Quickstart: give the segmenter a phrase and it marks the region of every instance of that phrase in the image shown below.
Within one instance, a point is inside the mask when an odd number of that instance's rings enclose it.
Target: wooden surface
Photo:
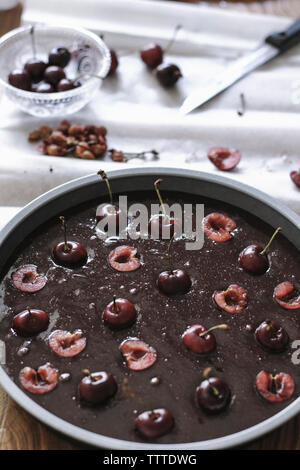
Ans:
[[[83,448],[83,446],[68,439],[52,431],[40,423],[29,415],[10,399],[4,391],[0,389],[0,449],[4,450],[19,449],[30,450],[63,449],[70,450]],[[244,449],[255,450],[293,450],[300,450],[300,415],[274,432],[243,447]],[[227,3],[225,8],[233,8],[242,11],[249,11],[295,17],[300,14],[300,0],[268,0],[261,2],[252,1],[244,2],[237,2]],[[0,23],[0,30],[6,28],[6,26]]]

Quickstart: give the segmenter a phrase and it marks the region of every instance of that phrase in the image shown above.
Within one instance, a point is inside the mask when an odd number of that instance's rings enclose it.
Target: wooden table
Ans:
[[[0,449],[12,450],[13,449],[31,450],[82,449],[83,446],[68,439],[52,431],[33,418],[23,410],[0,388]],[[243,447],[244,449],[253,450],[300,450],[300,415],[274,432]],[[246,11],[289,16],[294,17],[300,14],[300,0],[267,0],[262,2],[253,1],[227,3],[225,8],[230,8],[242,11]],[[219,2],[209,2],[217,4]]]

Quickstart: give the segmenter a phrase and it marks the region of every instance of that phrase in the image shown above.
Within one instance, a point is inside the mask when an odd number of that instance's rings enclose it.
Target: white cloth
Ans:
[[[52,0],[45,2],[26,0],[25,21],[45,21],[84,26],[103,33],[109,46],[115,48],[121,55],[118,74],[104,82],[95,101],[70,118],[74,123],[95,123],[108,127],[108,147],[129,151],[140,151],[154,148],[160,152],[160,161],[154,162],[132,161],[128,163],[114,163],[108,158],[103,161],[89,161],[70,158],[41,156],[27,140],[28,133],[40,124],[39,120],[20,112],[4,98],[0,103],[0,205],[21,206],[47,190],[70,179],[95,172],[101,168],[105,170],[142,166],[173,166],[190,168],[220,174],[207,158],[207,151],[212,145],[238,148],[242,154],[242,159],[236,171],[221,174],[254,186],[283,201],[300,213],[300,193],[289,178],[289,171],[300,168],[300,77],[299,73],[300,51],[298,47],[248,76],[197,112],[183,117],[177,111],[187,93],[198,89],[220,74],[234,59],[251,50],[270,32],[283,29],[290,23],[288,19],[238,13],[169,2],[156,2],[136,0],[84,0]],[[166,61],[179,64],[184,76],[173,90],[164,90],[139,58],[138,49],[151,40],[166,46],[175,26],[180,23],[182,27],[171,50],[166,56]],[[241,91],[246,96],[246,114],[240,118],[236,112]],[[61,119],[46,120],[45,124],[57,126]]]

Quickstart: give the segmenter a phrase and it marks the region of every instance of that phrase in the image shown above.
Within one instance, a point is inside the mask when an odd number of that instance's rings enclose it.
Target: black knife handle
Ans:
[[[285,31],[271,34],[265,39],[266,43],[270,44],[276,47],[282,52],[284,52],[296,45],[300,42],[300,17]]]

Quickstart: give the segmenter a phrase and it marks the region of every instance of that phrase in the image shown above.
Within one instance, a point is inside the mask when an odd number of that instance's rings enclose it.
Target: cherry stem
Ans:
[[[28,312],[30,317],[32,315],[31,310],[31,308],[27,306],[26,309]]]
[[[163,200],[161,194],[160,195],[159,184],[164,180],[160,178],[155,181],[154,186],[159,200],[164,216],[165,219],[167,216]]]
[[[269,248],[273,241],[276,236],[281,229],[282,231],[282,228],[280,227],[278,227],[273,234],[268,243],[265,247],[260,253],[260,255],[264,255]]]
[[[208,378],[211,373],[212,369],[211,367],[208,367],[204,369],[203,373],[203,377],[206,379]]]
[[[118,313],[119,311],[119,310],[116,304],[116,297],[114,294],[113,299],[113,308],[115,313]]]
[[[68,247],[67,236],[67,229],[66,225],[65,218],[64,216],[60,216],[59,218],[62,224],[62,225],[64,232],[64,251],[67,252],[70,250],[69,245]]]
[[[152,158],[154,159],[158,159],[159,152],[154,149],[151,150],[148,150],[140,152],[125,152],[121,151],[119,152],[123,154],[124,158],[124,162],[125,161],[131,160],[129,159],[139,158],[144,160],[147,156],[148,155],[152,154]],[[113,152],[118,152],[120,151],[118,151],[114,149],[110,149],[107,151],[111,153],[109,154],[113,154]]]
[[[227,330],[231,328],[228,325],[224,324],[219,324],[221,325],[217,325],[210,328],[202,333],[199,334],[200,337],[206,336],[207,334],[216,329]]]
[[[172,37],[168,43],[166,47],[163,52],[165,53],[169,51],[171,48],[176,38],[178,32],[182,27],[182,25],[178,24],[174,29]]]
[[[32,26],[30,32],[32,46],[33,54],[33,58],[36,58],[36,50],[35,37],[35,33],[34,35],[35,30],[34,26]]]
[[[110,200],[111,205],[113,206],[113,198],[111,189],[110,184],[108,178],[106,174],[103,170],[99,170],[97,174],[101,176],[102,180],[104,180],[107,186],[109,194]]]
[[[214,394],[214,395],[218,396],[219,394],[219,392],[216,387],[215,387],[211,385],[212,390]]]
[[[172,273],[173,273],[173,267],[172,262],[171,249],[173,242],[174,238],[174,234],[173,234],[168,245],[168,260],[169,272]]]
[[[237,113],[239,116],[243,116],[245,113],[245,109],[246,105],[244,93],[241,93],[240,96],[240,105],[237,111]]]

